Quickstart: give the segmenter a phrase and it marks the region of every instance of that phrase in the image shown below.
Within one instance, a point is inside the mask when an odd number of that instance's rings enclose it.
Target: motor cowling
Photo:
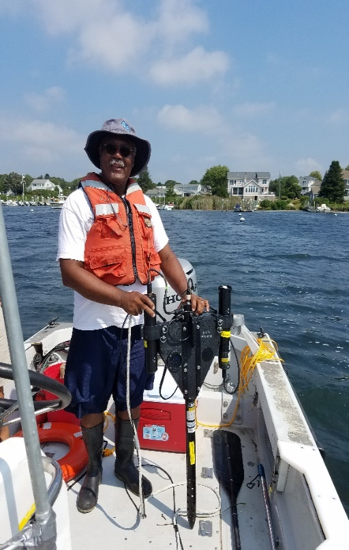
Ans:
[[[181,296],[177,294],[175,290],[168,284],[167,288],[166,290],[165,281],[162,276],[158,275],[154,280],[152,284],[152,290],[156,297],[156,309],[166,320],[170,320],[174,311],[177,309],[181,301]],[[190,262],[185,259],[179,258],[180,263],[186,276],[188,284],[188,288],[197,294],[197,282],[196,271]]]

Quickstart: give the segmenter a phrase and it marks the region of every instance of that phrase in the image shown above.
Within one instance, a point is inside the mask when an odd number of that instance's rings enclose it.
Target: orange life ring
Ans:
[[[88,462],[88,455],[82,437],[81,430],[74,424],[59,422],[48,422],[38,427],[38,432],[40,443],[53,442],[58,442],[66,444],[69,446],[69,450],[66,455],[57,461],[61,467],[64,481],[67,482],[71,480],[85,468]],[[14,435],[17,436],[22,436],[22,430]]]

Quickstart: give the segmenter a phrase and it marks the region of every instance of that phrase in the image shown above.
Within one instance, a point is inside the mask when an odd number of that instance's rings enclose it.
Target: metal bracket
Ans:
[[[199,520],[199,535],[203,536],[207,536],[212,537],[212,522],[210,521]]]
[[[213,478],[213,468],[204,467],[202,468],[201,477],[204,478]]]

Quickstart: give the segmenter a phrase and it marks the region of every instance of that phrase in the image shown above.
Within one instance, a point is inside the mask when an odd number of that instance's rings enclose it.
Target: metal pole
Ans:
[[[196,518],[196,454],[195,419],[195,402],[185,399],[186,407],[186,464],[187,486],[187,516],[190,529],[193,529]]]
[[[35,515],[37,524],[45,524],[50,523],[50,518],[54,513],[49,504],[43,467],[42,458],[32,397],[27,364],[24,348],[22,331],[11,264],[2,207],[0,203],[0,291],[13,371],[13,378],[15,383],[28,462],[36,509]]]

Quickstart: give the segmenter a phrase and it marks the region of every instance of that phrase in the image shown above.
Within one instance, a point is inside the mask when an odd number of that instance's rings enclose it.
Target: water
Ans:
[[[348,293],[349,249],[348,244],[349,214],[317,214],[298,212],[264,212],[244,213],[245,222],[240,222],[240,215],[230,212],[179,211],[162,211],[161,215],[173,249],[179,257],[189,259],[196,269],[200,294],[209,299],[213,307],[218,308],[217,288],[221,284],[230,284],[233,290],[232,299],[234,313],[244,313],[247,326],[252,330],[265,329],[277,343],[288,373],[317,437],[319,445],[326,450],[326,462],[343,503],[349,513],[349,429],[349,306]],[[58,265],[55,261],[59,211],[44,207],[4,207],[3,211],[7,230],[24,337],[29,337],[54,317],[64,320],[72,320],[72,291],[62,286]]]

